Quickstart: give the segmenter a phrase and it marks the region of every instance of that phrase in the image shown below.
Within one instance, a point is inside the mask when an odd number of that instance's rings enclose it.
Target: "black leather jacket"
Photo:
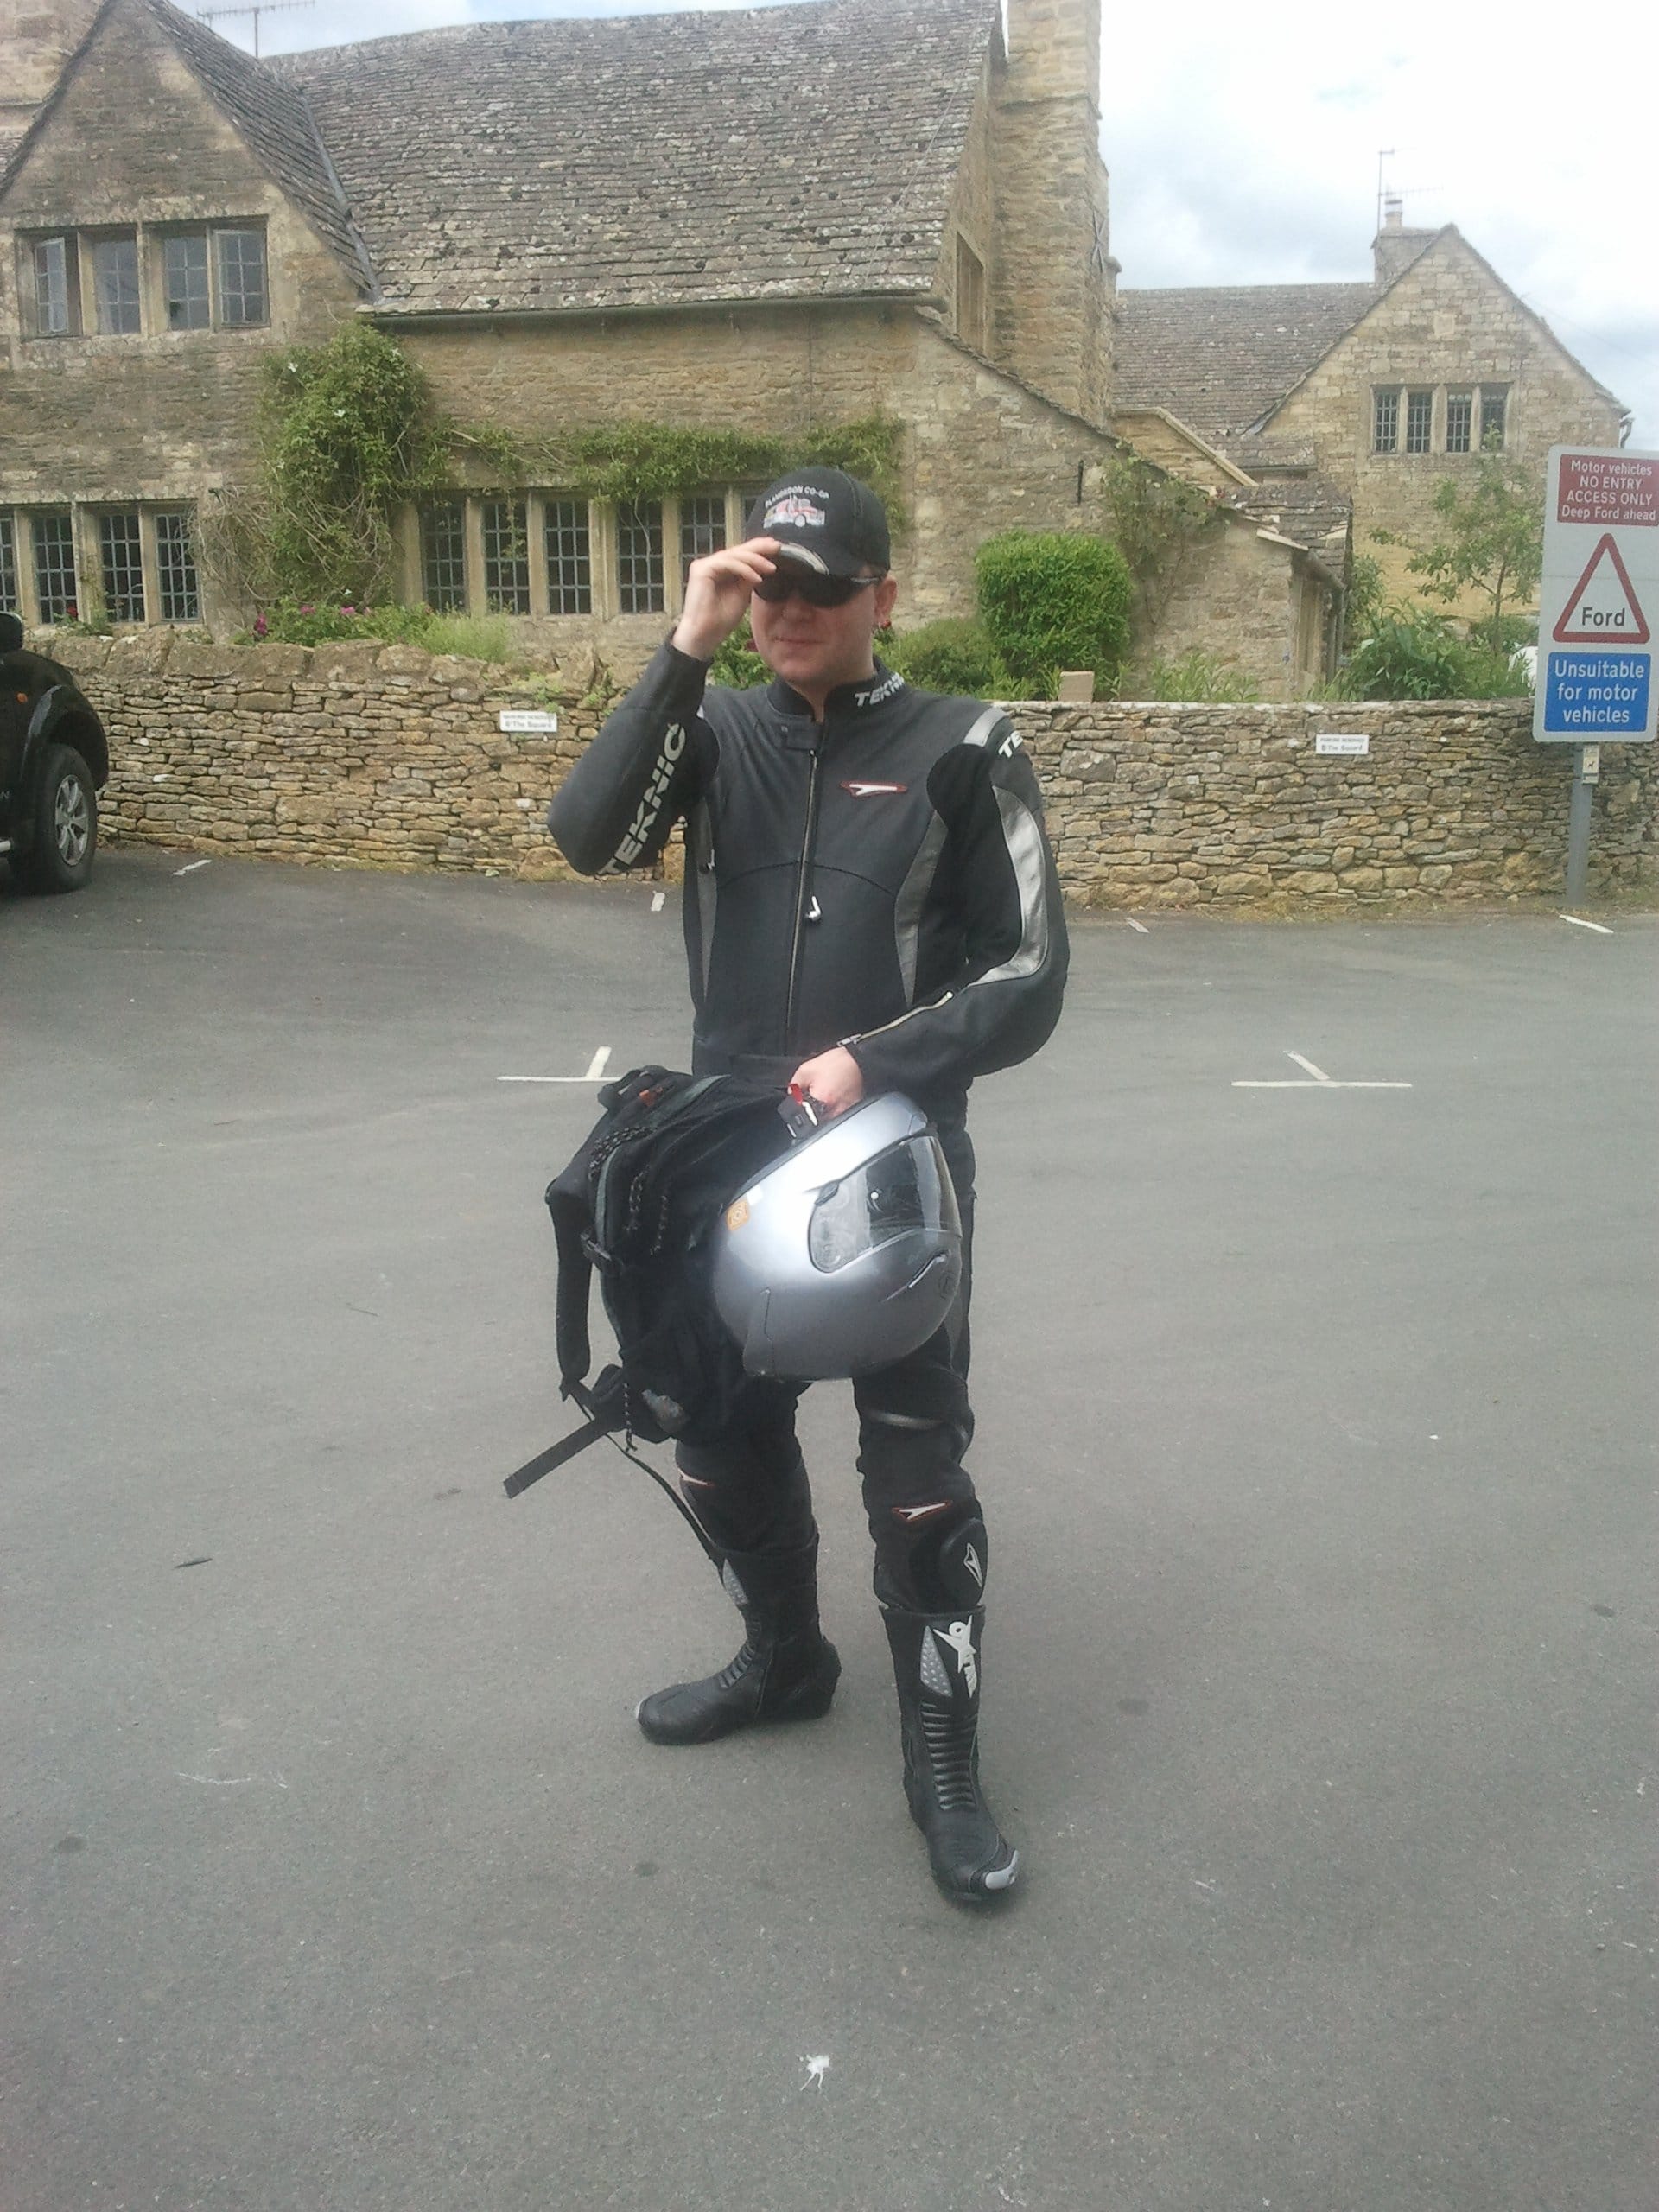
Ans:
[[[705,687],[705,665],[665,644],[575,767],[549,808],[549,827],[569,862],[584,874],[608,874],[652,863],[677,818],[687,822],[683,924],[696,1019],[693,1064],[697,1072],[741,1072],[782,1084],[801,1060],[840,1042],[855,1054],[870,1090],[901,1090],[939,1113],[958,1109],[973,1077],[1030,1057],[1050,1035],[1059,1013],[1069,954],[1063,909],[1033,767],[1002,709],[912,690],[887,671],[830,694],[823,724],[783,680],[743,693]]]

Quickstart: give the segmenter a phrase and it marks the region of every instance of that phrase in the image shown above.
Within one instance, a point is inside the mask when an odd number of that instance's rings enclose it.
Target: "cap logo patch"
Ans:
[[[778,525],[823,529],[828,519],[826,510],[814,503],[801,492],[791,490],[779,496],[769,504],[764,514],[763,529],[769,530]]]

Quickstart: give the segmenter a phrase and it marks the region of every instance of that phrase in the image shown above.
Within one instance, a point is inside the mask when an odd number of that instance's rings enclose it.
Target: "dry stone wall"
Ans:
[[[1527,702],[1339,705],[1022,703],[1011,710],[1041,776],[1063,882],[1074,901],[1126,907],[1346,910],[1559,894],[1564,871],[1572,749],[1535,745]],[[113,763],[104,815],[109,836],[214,852],[404,868],[439,868],[539,877],[567,874],[542,822],[548,798],[600,723],[591,654],[540,675],[375,644],[232,648],[156,631],[115,640],[73,636],[56,642],[108,726]],[[1650,893],[1659,878],[1651,763],[1647,748],[1604,747],[1592,836],[1592,883],[1599,890]],[[552,706],[556,734],[508,735],[498,727],[502,710]],[[1320,755],[1321,732],[1368,738],[1363,757]]]

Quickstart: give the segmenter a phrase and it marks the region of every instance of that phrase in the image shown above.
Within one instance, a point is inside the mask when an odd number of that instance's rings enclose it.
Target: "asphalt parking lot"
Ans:
[[[539,1194],[593,1116],[592,1067],[684,1057],[683,976],[675,908],[651,893],[305,871],[115,849],[75,899],[0,898],[0,1077],[4,1103],[3,1605],[0,2196],[7,2212],[1651,2212],[1653,2088],[1655,1098],[1657,918],[1618,915],[1605,936],[1539,914],[1319,927],[1099,918],[1078,925],[1067,1019],[1042,1058],[980,1087],[976,1471],[993,1528],[984,1768],[1029,1878],[1006,1912],[973,1919],[937,1897],[899,1793],[893,1694],[868,1579],[844,1391],[816,1392],[804,1422],[824,1531],[825,1613],[847,1670],[827,1721],[680,1754],[646,1745],[630,1718],[642,1691],[729,1656],[735,1619],[667,1504],[602,1446],[510,1505],[499,1481],[563,1426],[550,1378],[552,1244]]]

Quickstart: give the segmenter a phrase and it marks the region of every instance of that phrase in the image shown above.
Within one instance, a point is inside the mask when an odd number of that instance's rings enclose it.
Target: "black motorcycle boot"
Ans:
[[[990,1903],[1012,1888],[1018,1872],[1019,1853],[1001,1835],[978,1780],[977,1726],[980,1694],[980,1651],[984,1617],[982,1607],[938,1615],[917,1613],[884,1604],[881,1610],[893,1656],[900,1712],[906,1791],[912,1817],[926,1839],[933,1875],[941,1890],[956,1902]]]
[[[720,1578],[742,1615],[747,1633],[743,1646],[728,1665],[711,1677],[666,1688],[644,1698],[635,1713],[642,1732],[655,1743],[678,1745],[704,1744],[754,1723],[816,1719],[828,1713],[841,1670],[838,1655],[819,1627],[816,1574],[817,1539],[791,1553],[727,1554]]]

